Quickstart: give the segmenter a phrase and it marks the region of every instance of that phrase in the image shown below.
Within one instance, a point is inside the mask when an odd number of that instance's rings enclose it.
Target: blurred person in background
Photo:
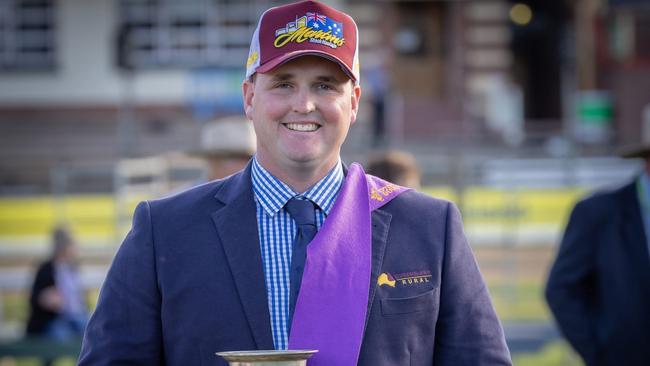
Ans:
[[[365,84],[368,88],[372,109],[372,146],[377,147],[384,145],[387,141],[387,101],[391,89],[390,78],[388,74],[388,66],[391,56],[391,52],[386,48],[381,48],[378,52],[378,57],[374,60],[373,64],[366,68],[363,75],[365,79]]]
[[[228,176],[243,169],[251,159],[255,151],[255,133],[251,122],[244,117],[237,116],[233,116],[215,120],[207,123],[203,127],[201,132],[199,149],[189,152],[190,155],[198,156],[204,160],[206,165],[205,177],[205,181],[210,181]]]
[[[420,188],[421,173],[417,162],[413,155],[407,152],[392,150],[372,155],[369,159],[366,171],[367,173],[378,177],[399,185],[416,189]]]
[[[40,336],[60,340],[79,338],[83,335],[88,316],[78,268],[78,250],[76,241],[68,229],[63,226],[54,228],[52,235],[52,252],[51,257],[40,265],[36,273],[30,296],[30,302],[31,310],[26,331],[27,336]]]
[[[242,88],[245,114],[255,127],[258,150],[245,169],[224,179],[202,185],[163,199],[140,203],[134,212],[133,226],[117,252],[100,293],[98,305],[87,327],[79,360],[80,365],[226,365],[214,355],[218,351],[318,349],[308,362],[311,366],[476,365],[512,365],[505,338],[482,277],[463,232],[460,214],[455,205],[367,175],[359,164],[343,165],[339,152],[350,127],[356,120],[360,97],[357,26],[351,16],[314,0],[273,7],[264,12],[254,33]]]
[[[588,365],[648,365],[650,361],[650,206],[650,117],[645,132],[647,143],[624,151],[623,157],[644,159],[645,169],[636,179],[617,189],[597,193],[577,203],[571,215],[555,261],[550,271],[546,289],[547,301],[561,331],[572,346]]]

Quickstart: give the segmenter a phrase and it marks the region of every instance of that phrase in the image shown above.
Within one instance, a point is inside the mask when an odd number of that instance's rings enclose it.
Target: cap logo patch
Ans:
[[[249,56],[247,60],[247,67],[250,67],[253,63],[257,61],[258,57],[258,53],[257,51],[253,51]]]
[[[276,48],[280,48],[291,42],[300,43],[307,41],[324,45],[335,49],[342,46],[345,42],[343,35],[343,24],[316,12],[308,12],[300,18],[296,17],[295,21],[287,23],[285,27],[276,30],[274,45]]]

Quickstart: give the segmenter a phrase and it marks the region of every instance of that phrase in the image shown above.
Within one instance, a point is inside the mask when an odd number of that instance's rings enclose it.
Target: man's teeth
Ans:
[[[318,129],[319,125],[314,123],[289,123],[285,125],[288,129],[298,131],[305,132],[309,132],[314,131]]]

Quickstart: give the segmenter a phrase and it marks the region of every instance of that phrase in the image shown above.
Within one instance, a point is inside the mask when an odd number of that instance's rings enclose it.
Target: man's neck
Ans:
[[[257,156],[259,164],[270,173],[278,179],[287,185],[296,192],[303,193],[318,182],[325,177],[338,162],[338,158],[332,162],[328,162],[311,166],[307,164],[295,164],[294,166],[281,168],[273,164],[270,164]]]

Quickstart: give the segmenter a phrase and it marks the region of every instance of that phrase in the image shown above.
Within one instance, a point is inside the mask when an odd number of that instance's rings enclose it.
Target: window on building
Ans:
[[[119,0],[119,26],[118,45],[120,66],[137,68],[179,67],[224,66],[241,66],[247,56],[250,39],[259,16],[266,8],[275,5],[276,1],[264,0],[189,0],[182,1],[169,0]]]
[[[0,0],[0,70],[44,70],[53,69],[55,65],[55,32],[56,28],[54,12],[55,0]]]
[[[601,56],[605,62],[610,62],[621,63],[631,65],[646,65],[650,64],[650,47],[646,47],[650,41],[650,9],[639,6],[627,6],[625,7],[615,8],[609,13],[604,15],[603,21],[597,23],[600,37],[599,41]]]
[[[644,11],[646,12],[641,12],[637,15],[636,30],[636,44],[637,56],[646,63],[650,64],[650,11]]]

